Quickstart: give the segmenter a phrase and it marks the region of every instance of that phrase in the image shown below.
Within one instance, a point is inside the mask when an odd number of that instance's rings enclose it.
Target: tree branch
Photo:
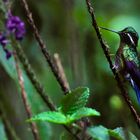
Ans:
[[[49,51],[48,51],[46,46],[40,35],[38,30],[35,24],[33,19],[32,14],[29,8],[26,0],[21,0],[21,1],[23,4],[24,8],[26,12],[26,14],[28,18],[29,23],[31,26],[33,30],[34,35],[36,39],[43,54],[46,59],[46,60],[48,63],[51,69],[51,70],[55,76],[56,79],[61,87],[62,91],[67,92],[68,92],[69,88],[68,90],[67,87],[66,87],[64,82],[59,72],[56,67],[50,54],[49,55]]]
[[[116,69],[113,69],[113,65],[112,61],[110,57],[108,48],[109,48],[107,44],[106,45],[104,41],[103,41],[101,33],[100,33],[98,25],[96,19],[93,7],[92,8],[90,0],[86,0],[86,2],[89,14],[90,14],[92,21],[93,28],[95,29],[98,39],[105,55],[108,62],[111,70],[112,70],[112,72],[114,75],[116,81],[121,93],[124,98],[124,99],[128,106],[130,110],[133,115],[136,122],[139,128],[140,126],[140,118],[137,112],[132,104],[132,103],[128,96],[128,92],[125,89],[123,83],[121,79],[116,71]]]

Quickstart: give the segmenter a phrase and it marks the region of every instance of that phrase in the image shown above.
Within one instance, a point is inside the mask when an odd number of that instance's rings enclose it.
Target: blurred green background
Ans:
[[[67,77],[71,88],[75,88],[79,86],[86,86],[90,88],[91,92],[90,99],[88,105],[96,109],[101,113],[101,117],[92,120],[94,124],[98,125],[101,124],[109,128],[115,128],[120,126],[125,127],[136,135],[140,139],[139,129],[136,124],[130,111],[118,89],[112,73],[109,67],[91,24],[91,20],[87,10],[85,0],[28,0],[28,2],[37,26],[52,56],[55,52],[59,54]],[[27,117],[22,102],[20,93],[18,90],[17,82],[14,82],[16,73],[13,67],[13,58],[7,61],[6,60],[3,53],[0,57],[1,61],[0,72],[0,101],[7,117],[8,117],[20,139],[25,140],[32,140],[33,138],[29,126],[25,121]],[[133,26],[140,35],[140,0],[119,0],[115,1],[109,0],[100,1],[102,0],[94,1],[92,0],[94,7],[98,24],[101,26],[109,28],[118,31],[128,26]],[[13,1],[13,13],[20,16],[25,21],[27,30],[26,36],[22,43],[23,48],[32,66],[38,77],[46,89],[47,92],[55,103],[59,105],[63,93],[61,90],[43,56],[33,36],[32,31],[27,21],[27,19],[21,3],[17,0]],[[49,109],[44,104],[38,95],[36,95],[35,91],[25,73],[25,86],[34,115],[35,114]],[[41,140],[57,140],[64,129],[60,126],[47,123],[37,123],[40,131]],[[119,36],[110,32],[104,31],[102,33],[104,39],[109,43],[111,53],[114,54],[118,48],[119,42]],[[135,94],[130,86],[125,86],[129,89],[130,96],[138,112],[140,112],[140,107],[137,102]],[[113,55],[111,59],[114,59]]]

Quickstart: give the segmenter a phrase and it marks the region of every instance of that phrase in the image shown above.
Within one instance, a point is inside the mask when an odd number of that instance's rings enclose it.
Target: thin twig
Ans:
[[[43,87],[40,83],[36,77],[36,76],[31,66],[28,61],[27,57],[25,55],[23,50],[22,49],[22,48],[18,42],[13,39],[12,38],[12,43],[18,57],[24,67],[25,71],[27,74],[33,85],[41,97],[50,109],[50,110],[54,110],[52,111],[56,110],[56,107],[55,106],[45,91]],[[79,140],[78,136],[76,136],[68,126],[63,125],[66,130],[72,135],[77,139],[75,140]]]
[[[70,89],[69,84],[66,77],[64,70],[62,65],[61,60],[58,53],[55,53],[54,56],[54,63],[56,64],[57,70],[60,75],[62,80],[63,80],[63,83],[68,90]],[[65,94],[66,94],[66,93],[65,92]]]
[[[64,128],[77,140],[81,140],[76,134],[72,132],[72,131],[68,126],[64,125],[63,126]]]
[[[20,139],[16,133],[9,120],[7,117],[6,112],[5,114],[5,109],[1,101],[0,102],[0,112],[4,125],[6,133],[10,135],[11,139],[17,140],[21,140]]]
[[[22,74],[22,72],[19,66],[18,59],[16,55],[16,52],[14,55],[16,68],[18,77],[19,84],[21,91],[21,95],[25,109],[28,117],[28,119],[32,117],[32,114],[31,109],[28,103],[27,98],[27,94],[24,87],[24,80]],[[36,124],[33,122],[30,123],[30,124],[33,135],[35,140],[40,140],[39,135]]]
[[[56,110],[56,108],[54,104],[45,91],[45,90],[37,78],[36,75],[33,70],[29,62],[28,61],[27,57],[25,55],[23,50],[22,49],[22,48],[18,42],[13,39],[12,38],[12,43],[18,57],[24,67],[25,71],[27,74],[32,83],[36,90],[39,94],[43,100],[51,110]]]
[[[29,23],[31,26],[33,30],[34,35],[38,43],[41,50],[49,65],[51,69],[51,70],[55,76],[56,79],[61,87],[62,91],[67,92],[68,92],[68,90],[64,83],[64,82],[61,76],[56,67],[57,66],[55,66],[50,54],[49,55],[49,51],[48,51],[46,46],[40,35],[38,30],[33,19],[31,11],[30,11],[26,0],[21,0],[23,4],[24,8],[26,12],[26,14],[28,18]]]
[[[61,88],[64,93],[67,94],[69,90],[67,86],[66,87],[65,82],[61,76],[61,72],[60,74],[57,68],[54,63],[52,58],[48,51],[46,46],[40,35],[38,30],[36,26],[33,18],[32,15],[31,11],[30,11],[26,0],[21,0],[23,4],[24,8],[26,12],[26,14],[28,18],[29,23],[31,26],[33,30],[34,35],[38,43],[40,48],[41,48],[41,50],[49,65],[51,69],[51,70],[53,73]],[[73,136],[75,136],[76,139],[79,139],[77,135],[73,134],[73,133],[70,129],[69,127],[65,126],[63,127],[68,130]]]
[[[113,69],[113,64],[109,54],[108,46],[103,40],[100,32],[99,29],[96,19],[94,12],[94,10],[92,6],[91,7],[91,3],[90,0],[86,0],[87,7],[89,12],[91,16],[92,22],[92,24],[95,30],[99,41],[103,50],[107,60],[109,64],[110,68],[112,71],[117,82],[117,84],[121,92],[121,93],[130,109],[132,114],[133,114],[135,120],[139,128],[140,126],[140,118],[137,112],[132,104],[132,103],[128,96],[128,92],[125,89],[123,83],[121,79],[116,71],[116,69]]]

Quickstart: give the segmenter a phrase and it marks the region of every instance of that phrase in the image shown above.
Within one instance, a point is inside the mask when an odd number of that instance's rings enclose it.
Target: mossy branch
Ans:
[[[139,128],[140,128],[140,118],[137,112],[132,104],[132,103],[128,95],[128,92],[125,90],[124,85],[120,77],[119,78],[119,74],[115,71],[117,70],[113,68],[113,64],[109,54],[108,46],[104,41],[100,32],[99,27],[97,23],[93,7],[92,6],[90,0],[86,0],[86,2],[89,14],[90,14],[92,21],[92,25],[95,30],[99,41],[104,53],[109,65],[112,72],[113,73],[118,86],[118,89],[119,87],[121,93],[124,98],[124,99],[128,106],[130,110],[133,115],[136,122]]]

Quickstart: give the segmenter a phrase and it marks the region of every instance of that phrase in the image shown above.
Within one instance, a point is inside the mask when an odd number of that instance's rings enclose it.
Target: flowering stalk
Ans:
[[[31,66],[28,61],[28,60],[25,55],[23,51],[21,46],[20,45],[15,39],[11,39],[12,46],[13,46],[19,59],[24,67],[25,71],[32,83],[36,90],[42,98],[47,105],[51,110],[56,110],[56,107],[55,106],[49,97],[48,97],[46,92],[45,91],[45,90],[37,78]]]
[[[1,33],[0,34],[0,43],[2,47],[4,52],[5,52],[7,60],[8,59],[11,57],[12,53],[12,52],[7,49],[6,46],[7,45],[9,41],[7,40],[5,35]]]
[[[25,34],[26,30],[25,29],[25,25],[23,21],[17,16],[13,16],[11,12],[8,13],[8,18],[6,22],[6,28],[8,33],[14,34],[14,35],[17,41],[18,40],[22,40]]]
[[[4,5],[5,3],[5,8],[7,12],[5,15],[6,18],[4,22],[5,28],[5,30],[0,33],[0,43],[6,55],[7,60],[8,59],[12,56],[12,52],[7,48],[7,44],[9,43],[9,36],[14,35],[14,38],[15,36],[16,40],[21,41],[25,35],[26,31],[25,29],[25,25],[23,21],[17,16],[13,16],[10,8],[8,8],[8,2],[10,1],[6,0],[3,0]]]

